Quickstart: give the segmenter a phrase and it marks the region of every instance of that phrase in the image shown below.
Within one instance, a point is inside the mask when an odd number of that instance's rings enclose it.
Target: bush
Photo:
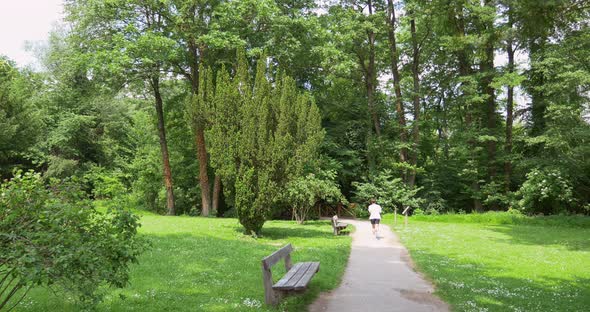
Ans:
[[[353,211],[356,218],[365,219],[367,219],[370,215],[368,211],[365,207],[364,205],[360,205],[356,203],[353,203],[349,206],[351,206],[351,210]]]
[[[95,199],[111,199],[120,198],[129,193],[128,190],[123,181],[125,177],[123,173],[117,170],[113,171],[108,171],[100,166],[93,166],[84,174],[85,178],[92,187],[92,192]]]
[[[376,199],[377,203],[381,205],[386,212],[392,212],[399,206],[409,206],[413,208],[417,208],[422,204],[424,200],[416,196],[416,192],[420,192],[421,188],[409,189],[402,179],[392,177],[392,172],[388,170],[384,170],[371,181],[362,183],[357,182],[353,182],[353,185],[356,189],[355,193],[358,200],[362,203],[368,203],[372,198]]]
[[[235,207],[232,207],[224,212],[223,215],[224,218],[237,218],[237,213]]]
[[[567,213],[575,203],[573,192],[569,180],[557,170],[542,170],[534,169],[527,175],[527,179],[518,191],[516,195],[519,199],[516,206],[529,214],[543,213],[544,214],[554,214]]]
[[[440,192],[435,191],[431,191],[426,194],[424,207],[425,211],[429,211],[432,212],[427,214],[436,214],[448,211],[448,208],[446,200],[442,198]]]
[[[417,208],[413,210],[412,209],[411,215],[414,216],[420,216],[431,215],[433,216],[440,215],[440,212],[437,210],[433,208],[428,208],[425,210],[420,209],[422,208]]]
[[[426,210],[426,214],[429,215],[439,215],[440,213],[439,211],[435,209],[430,208]]]
[[[129,264],[135,262],[145,245],[141,239],[137,238],[138,218],[129,212],[118,209],[110,209],[105,215],[97,212],[75,181],[53,181],[48,189],[39,175],[31,172],[24,174],[17,172],[12,180],[0,186],[0,288],[8,291],[0,293],[0,310],[18,304],[31,287],[57,285],[66,291],[72,292],[83,306],[92,307],[101,300],[101,295],[97,291],[101,285],[124,287],[129,279]]]
[[[309,218],[312,210],[319,201],[330,203],[345,202],[345,199],[340,190],[335,180],[336,176],[336,172],[329,170],[321,171],[318,175],[311,173],[306,176],[297,178],[288,183],[286,189],[286,199],[292,208],[293,215],[298,223],[301,224]]]
[[[241,171],[239,176],[237,177],[235,185],[235,192],[236,210],[239,221],[245,229],[247,233],[254,236],[259,235],[269,209],[267,204],[268,196],[263,196],[264,192],[261,191],[261,187],[264,188],[267,180],[256,176],[253,168],[249,168]]]

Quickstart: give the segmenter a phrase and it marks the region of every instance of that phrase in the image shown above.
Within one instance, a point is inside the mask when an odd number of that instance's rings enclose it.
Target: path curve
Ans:
[[[378,239],[371,232],[371,226],[368,221],[342,220],[344,222],[354,225],[356,229],[352,235],[353,239],[350,257],[340,287],[330,292],[322,293],[318,299],[309,307],[309,312],[317,312],[332,311],[336,312],[357,311],[410,311],[414,312],[429,311],[449,311],[448,305],[437,297],[432,294],[434,287],[411,268],[410,260],[407,250],[399,241],[398,237],[386,226],[382,224]]]

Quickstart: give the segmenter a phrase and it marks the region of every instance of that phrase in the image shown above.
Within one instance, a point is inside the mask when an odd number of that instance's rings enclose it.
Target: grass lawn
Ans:
[[[152,248],[141,256],[139,265],[132,265],[130,286],[121,290],[106,290],[106,298],[98,307],[99,311],[273,311],[264,304],[264,294],[261,269],[261,259],[289,242],[294,246],[292,257],[294,263],[301,261],[320,261],[320,270],[312,280],[307,291],[302,296],[290,296],[283,300],[278,309],[282,311],[302,311],[322,291],[336,288],[343,273],[350,252],[351,240],[349,236],[334,236],[329,221],[308,222],[303,226],[287,221],[270,221],[265,223],[262,233],[264,237],[257,239],[244,235],[241,227],[236,219],[226,219],[187,217],[168,217],[147,215],[142,218],[141,233],[151,241]],[[78,307],[70,300],[55,296],[46,289],[35,289],[18,307],[17,311],[79,311]],[[284,266],[281,261],[273,269],[273,279],[277,280],[284,274]]]
[[[582,226],[531,225],[521,224],[491,224],[480,221],[482,223],[460,223],[460,217],[450,217],[444,222],[415,221],[418,219],[428,221],[428,217],[410,217],[409,225],[404,229],[402,220],[398,219],[396,231],[408,249],[418,269],[434,282],[437,288],[437,294],[451,305],[454,311],[590,311],[590,227]],[[385,219],[387,224],[393,224],[393,217],[389,216]],[[445,217],[432,218],[439,221],[445,221]],[[559,223],[549,220],[550,224]]]

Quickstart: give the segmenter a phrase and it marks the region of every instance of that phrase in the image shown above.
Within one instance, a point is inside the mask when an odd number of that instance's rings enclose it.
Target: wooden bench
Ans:
[[[339,234],[341,230],[345,229],[348,225],[347,223],[343,223],[338,221],[338,216],[336,215],[335,214],[332,218],[332,228],[333,226],[334,235],[338,235]]]
[[[283,295],[292,292],[298,292],[306,290],[309,283],[312,278],[319,270],[319,262],[299,262],[292,266],[290,253],[294,250],[290,243],[272,254],[262,259],[262,264],[263,280],[265,292],[265,301],[267,304],[274,305],[278,304]],[[272,273],[271,268],[284,257],[284,260],[286,273],[277,283],[273,285]]]

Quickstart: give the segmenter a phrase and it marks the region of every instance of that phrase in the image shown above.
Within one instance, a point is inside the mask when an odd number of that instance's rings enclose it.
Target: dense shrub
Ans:
[[[435,190],[428,190],[424,197],[423,195],[424,201],[422,205],[421,205],[424,211],[429,211],[431,214],[447,212],[449,208],[446,200],[443,198],[441,193]]]
[[[542,170],[534,169],[527,175],[527,179],[516,194],[518,198],[517,206],[525,212],[531,214],[537,213],[552,214],[566,213],[574,205],[575,201],[571,184],[567,177],[557,170]]]
[[[372,198],[376,199],[377,203],[381,205],[386,212],[393,212],[399,206],[409,206],[413,208],[418,208],[423,202],[423,200],[415,195],[419,192],[420,188],[411,189],[399,178],[393,178],[392,171],[385,170],[370,181],[362,183],[357,182],[353,182],[353,185],[356,189],[355,193],[358,201],[367,204]]]
[[[287,186],[286,198],[292,208],[293,215],[298,223],[301,224],[307,219],[313,207],[320,201],[329,203],[346,202],[336,182],[336,172],[327,170],[329,171],[320,171],[318,175],[310,173],[306,176],[295,179],[289,182]]]
[[[128,190],[123,182],[125,175],[119,170],[108,171],[102,167],[92,166],[85,174],[85,178],[92,188],[92,193],[95,199],[111,199],[120,198],[128,194]]]
[[[224,121],[213,125],[206,133],[211,164],[222,180],[225,194],[233,193],[237,216],[247,233],[258,235],[266,219],[273,213],[272,208],[283,200],[287,191],[287,183],[303,176],[307,172],[315,172],[319,154],[319,147],[324,137],[319,109],[310,95],[299,91],[295,80],[281,74],[271,79],[272,72],[264,61],[258,61],[253,85],[249,73],[249,64],[242,50],[238,55],[237,69],[233,78],[224,69],[218,72],[213,90],[212,70],[203,70],[200,95],[190,98],[187,109],[191,124],[197,130],[202,125],[202,111],[208,111],[212,119]]]
[[[139,225],[138,218],[129,212],[118,209],[110,209],[104,214],[96,211],[75,181],[54,181],[46,188],[40,174],[30,173],[16,173],[13,179],[0,186],[0,289],[6,289],[0,295],[0,309],[15,305],[23,298],[31,287],[56,285],[62,290],[73,293],[83,306],[92,306],[100,301],[99,286],[106,285],[116,287],[124,287],[128,281],[129,264],[137,261],[138,256],[144,247],[144,242],[136,236]]]
[[[268,213],[268,204],[270,201],[268,196],[257,196],[256,193],[258,192],[262,193],[269,190],[267,183],[263,182],[269,180],[259,176],[256,180],[254,169],[250,168],[242,171],[245,173],[240,174],[236,180],[235,186],[236,194],[236,210],[238,218],[248,234],[255,236],[260,233],[260,231],[265,221],[266,214]]]
[[[351,203],[349,207],[353,213],[354,215],[354,217],[362,219],[367,219],[370,215],[365,205],[360,205],[357,203]]]

